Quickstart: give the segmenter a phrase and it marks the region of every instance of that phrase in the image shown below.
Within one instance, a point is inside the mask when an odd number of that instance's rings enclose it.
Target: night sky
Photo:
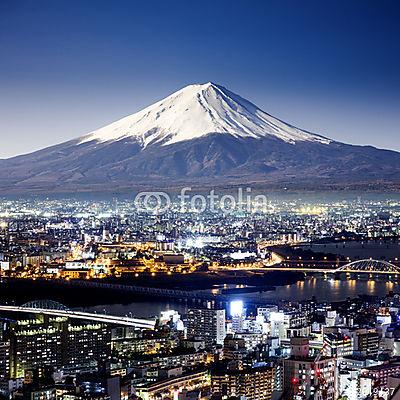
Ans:
[[[7,157],[31,151],[74,138],[136,111],[188,84],[212,81],[222,85],[246,98],[273,115],[301,128],[349,143],[372,145],[400,150],[400,2],[383,0],[311,1],[256,1],[248,0],[160,1],[36,0],[30,1],[0,0],[0,157]]]

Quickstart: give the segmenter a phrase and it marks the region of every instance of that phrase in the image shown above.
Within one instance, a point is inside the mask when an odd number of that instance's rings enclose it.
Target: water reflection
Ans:
[[[264,302],[282,300],[291,300],[295,301],[306,300],[315,296],[318,301],[339,301],[344,300],[349,297],[356,297],[362,295],[385,296],[389,291],[400,292],[398,281],[393,281],[377,278],[352,278],[340,280],[329,277],[320,277],[310,276],[291,285],[278,286],[275,291],[246,293],[239,294],[243,301]],[[138,302],[127,304],[101,305],[92,307],[88,310],[103,313],[105,308],[109,314],[120,315],[133,315],[139,317],[149,317],[157,315],[163,310],[170,309],[175,309],[184,314],[190,306],[190,304],[178,303],[172,301],[157,301],[147,302]],[[210,291],[216,292],[219,289],[215,288]],[[236,293],[233,297],[238,298]]]
[[[354,279],[342,280],[330,278],[314,277],[306,277],[304,281],[289,285],[279,287],[274,291],[260,293],[254,293],[244,294],[243,297],[247,298],[265,300],[271,299],[276,300],[284,299],[285,300],[305,300],[315,296],[320,301],[340,301],[350,297],[355,297],[359,295],[364,295],[383,296],[390,291],[400,290],[397,282],[381,279],[372,278],[366,279]]]

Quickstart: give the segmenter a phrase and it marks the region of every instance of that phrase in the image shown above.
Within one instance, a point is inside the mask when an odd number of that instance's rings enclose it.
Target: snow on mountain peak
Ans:
[[[225,88],[212,82],[202,84],[194,84],[187,86],[182,89],[134,114],[130,115],[82,137],[79,143],[94,141],[103,142],[114,141],[133,137],[139,141],[144,148],[155,143],[167,145],[204,136],[211,133],[229,134],[238,138],[253,138],[274,137],[293,144],[299,141],[309,141],[327,144],[332,140],[302,130],[288,124],[266,113],[253,104]]]

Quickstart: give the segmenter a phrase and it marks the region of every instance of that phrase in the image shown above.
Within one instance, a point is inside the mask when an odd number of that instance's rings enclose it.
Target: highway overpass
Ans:
[[[0,305],[0,312],[3,311],[15,313],[40,314],[78,319],[113,324],[121,326],[128,326],[145,329],[153,329],[155,325],[155,320],[151,320],[109,315],[103,314],[90,313],[65,309],[44,308],[24,306]]]

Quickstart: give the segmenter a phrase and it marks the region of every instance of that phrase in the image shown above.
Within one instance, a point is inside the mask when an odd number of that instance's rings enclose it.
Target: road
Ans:
[[[33,314],[42,314],[54,316],[58,316],[78,319],[94,321],[119,325],[128,326],[145,329],[153,329],[155,325],[155,320],[150,320],[125,317],[99,314],[75,311],[52,309],[36,308],[4,305],[0,305],[0,311],[17,312]]]

